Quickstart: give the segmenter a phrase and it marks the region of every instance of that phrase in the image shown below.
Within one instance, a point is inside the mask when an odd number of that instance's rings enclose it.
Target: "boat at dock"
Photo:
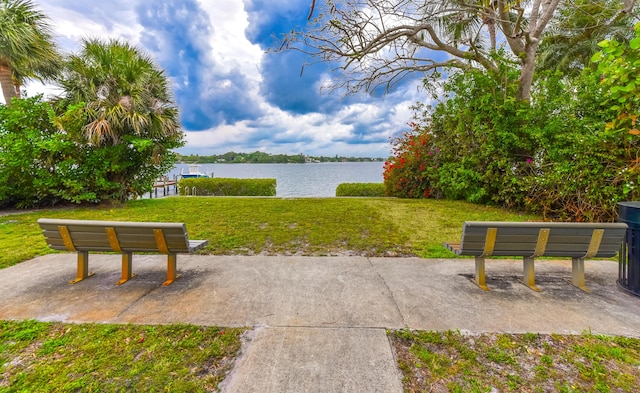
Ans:
[[[182,178],[206,178],[213,177],[213,173],[210,175],[200,172],[200,166],[198,165],[189,165],[188,169],[188,173],[183,173],[181,169],[180,176]]]

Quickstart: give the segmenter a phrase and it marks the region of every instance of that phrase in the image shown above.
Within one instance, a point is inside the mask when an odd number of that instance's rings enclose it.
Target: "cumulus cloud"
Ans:
[[[80,2],[76,0],[45,0],[36,3],[50,19],[55,30],[58,43],[64,51],[76,51],[82,38],[121,38],[136,44],[138,43],[138,37],[143,27],[136,22],[136,15],[132,8],[137,0],[114,0],[107,2]]]
[[[256,120],[236,123],[234,127],[226,125],[203,132],[194,133],[188,132],[187,137],[191,145],[199,148],[193,154],[207,154],[212,151],[223,152],[230,150],[239,151],[265,151],[273,153],[325,155],[388,157],[390,149],[390,137],[408,129],[406,124],[411,118],[411,112],[409,108],[420,94],[416,86],[397,93],[393,104],[382,100],[371,103],[355,103],[348,105],[343,105],[341,109],[333,113],[316,112],[301,114],[283,110],[276,107],[269,107],[262,117]]]
[[[233,25],[242,21],[229,15],[242,15],[241,9],[228,9],[225,2],[219,3],[220,7],[204,10],[196,0],[175,0],[160,2],[141,2],[136,8],[139,23],[145,27],[139,43],[151,51],[173,80],[177,102],[181,109],[183,126],[187,129],[197,131],[206,129],[226,123],[234,123],[241,120],[254,118],[260,116],[255,87],[257,76],[251,69],[246,69],[244,60],[257,55],[255,66],[259,63],[259,51],[250,52],[247,48],[252,45],[247,42],[230,42],[230,37],[242,38],[233,34]],[[234,47],[245,49],[242,58],[229,50]]]
[[[264,50],[277,46],[282,34],[306,26],[310,4],[309,0],[162,0],[153,2],[142,0],[112,0],[108,2],[79,2],[75,0],[40,0],[39,5],[50,18],[60,46],[66,51],[77,51],[82,38],[122,38],[150,54],[170,78],[187,138],[187,145],[178,151],[185,154],[215,154],[232,150],[246,152],[259,150],[273,153],[386,157],[390,152],[389,137],[403,131],[411,117],[410,105],[425,98],[417,89],[417,80],[406,80],[389,95],[342,96],[339,92],[328,93],[320,90],[335,77],[326,64],[308,65],[310,59],[300,52],[271,53]],[[44,91],[50,87],[33,84],[27,86],[30,92]]]

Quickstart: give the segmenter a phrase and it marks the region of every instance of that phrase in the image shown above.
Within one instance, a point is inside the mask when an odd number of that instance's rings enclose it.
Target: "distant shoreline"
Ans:
[[[230,162],[222,161],[177,161],[176,164],[188,165],[199,164],[298,164],[321,163],[341,163],[345,162],[354,163],[362,162],[366,163],[371,162],[384,162],[386,159],[372,159],[368,160],[346,161],[323,161],[315,162],[317,161],[297,162],[248,162],[234,161]]]
[[[314,163],[337,162],[384,162],[386,158],[372,157],[348,157],[335,155],[331,157],[325,156],[312,156],[300,154],[296,155],[276,154],[272,154],[259,152],[249,153],[242,153],[228,152],[224,154],[204,156],[196,155],[186,155],[177,154],[178,164],[229,164],[242,163],[246,164],[253,163],[259,164],[264,163],[272,164],[281,163]]]

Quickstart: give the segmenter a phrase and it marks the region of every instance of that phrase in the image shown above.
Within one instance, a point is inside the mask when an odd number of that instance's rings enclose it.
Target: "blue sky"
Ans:
[[[276,37],[295,28],[305,27],[311,0],[125,0],[95,1],[61,0],[36,0],[35,4],[50,18],[60,47],[67,52],[78,51],[81,38],[122,38],[150,54],[171,79],[176,102],[179,107],[187,144],[177,151],[183,154],[221,154],[228,151],[245,152],[262,151],[275,154],[292,154],[388,157],[391,147],[388,138],[408,129],[406,125],[411,119],[410,105],[427,99],[419,87],[419,76],[383,97],[363,95],[345,97],[339,92],[321,91],[321,87],[336,77],[325,63],[306,66],[301,76],[301,67],[308,60],[300,52],[267,53],[266,49],[277,45]],[[26,85],[29,95],[41,92],[52,94],[52,88],[33,82]]]

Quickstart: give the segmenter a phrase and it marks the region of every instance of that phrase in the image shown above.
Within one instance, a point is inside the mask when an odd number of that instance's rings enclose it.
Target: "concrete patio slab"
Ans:
[[[152,291],[142,299],[121,313],[113,322],[152,323],[184,322],[198,324],[213,324],[221,326],[300,326],[351,327],[403,327],[402,318],[381,277],[374,271],[366,258],[282,257],[248,257],[226,256],[205,258],[197,256],[180,256],[179,269],[184,275],[170,286]]]
[[[312,392],[325,393],[343,392],[398,393],[402,392],[401,377],[397,370],[385,329],[356,328],[317,328],[288,327],[284,328],[260,328],[256,330],[251,343],[231,374],[225,381],[221,391],[225,393],[287,393]]]
[[[640,336],[640,298],[621,291],[616,284],[618,264],[609,260],[587,261],[585,265],[587,287],[591,292],[585,292],[571,285],[571,261],[536,260],[536,282],[541,291],[533,291],[522,283],[522,261],[500,259],[487,261],[487,284],[492,290],[484,291],[472,282],[474,259],[439,260],[412,258],[370,258],[371,262],[390,289],[408,328],[424,330],[464,330],[472,332],[496,332],[519,333],[529,332],[574,334],[583,332],[635,336]]]

